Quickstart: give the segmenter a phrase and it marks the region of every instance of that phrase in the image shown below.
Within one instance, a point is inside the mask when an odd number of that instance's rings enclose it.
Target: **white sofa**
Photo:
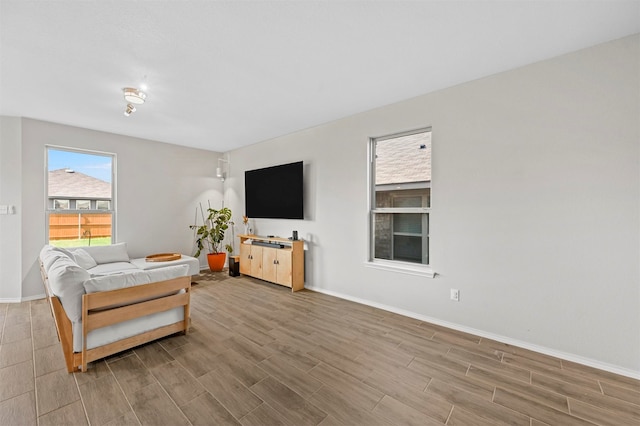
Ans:
[[[69,372],[79,368],[85,372],[87,363],[158,338],[179,332],[188,332],[191,277],[199,272],[199,261],[189,255],[170,262],[148,262],[143,258],[130,260],[125,243],[111,245],[65,249],[47,245],[40,251],[40,265],[46,292],[53,314]]]

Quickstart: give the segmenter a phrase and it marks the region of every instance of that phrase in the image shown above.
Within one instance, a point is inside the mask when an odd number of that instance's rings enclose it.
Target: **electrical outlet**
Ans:
[[[460,301],[460,291],[457,289],[451,289],[450,292],[450,299],[454,301]]]

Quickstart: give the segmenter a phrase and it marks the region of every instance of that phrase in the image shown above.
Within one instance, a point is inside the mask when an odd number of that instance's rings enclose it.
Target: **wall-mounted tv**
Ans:
[[[253,170],[245,171],[245,214],[251,218],[304,219],[303,202],[303,161]]]

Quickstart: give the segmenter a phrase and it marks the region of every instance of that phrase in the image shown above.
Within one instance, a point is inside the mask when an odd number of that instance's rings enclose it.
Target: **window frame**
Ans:
[[[45,152],[44,155],[45,159],[44,164],[44,180],[45,228],[45,240],[49,245],[50,229],[50,215],[53,213],[64,212],[64,214],[98,214],[111,213],[111,244],[117,243],[116,234],[117,236],[116,227],[117,223],[116,216],[117,211],[116,192],[116,171],[117,157],[115,153],[55,145],[49,144],[45,144],[44,148]],[[63,210],[54,208],[55,203],[49,206],[49,149],[59,151],[64,151],[90,155],[110,157],[111,161],[111,198],[108,209],[97,210],[97,203],[96,208],[84,209],[73,209]]]
[[[430,234],[430,228],[432,208],[432,180],[429,184],[430,194],[429,206],[419,207],[376,207],[376,143],[383,141],[421,133],[431,132],[433,144],[433,135],[431,126],[375,137],[370,137],[368,145],[368,160],[367,164],[368,184],[368,253],[365,265],[370,267],[432,278],[436,275],[431,265]],[[417,263],[399,260],[375,258],[375,214],[397,214],[399,213],[410,213],[422,215],[423,226],[426,226],[425,236],[422,240],[423,249],[426,249],[428,264]],[[433,158],[433,149],[431,154]],[[433,171],[433,163],[431,165]]]

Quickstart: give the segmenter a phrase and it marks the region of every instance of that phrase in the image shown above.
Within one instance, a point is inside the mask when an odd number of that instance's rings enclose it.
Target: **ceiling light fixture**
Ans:
[[[138,89],[126,87],[127,88],[123,88],[124,97],[127,102],[131,104],[137,104],[139,105],[144,103],[146,98],[146,93]]]
[[[129,116],[134,112],[136,111],[136,109],[131,103],[127,104],[126,110],[124,111],[124,115],[128,117]]]

